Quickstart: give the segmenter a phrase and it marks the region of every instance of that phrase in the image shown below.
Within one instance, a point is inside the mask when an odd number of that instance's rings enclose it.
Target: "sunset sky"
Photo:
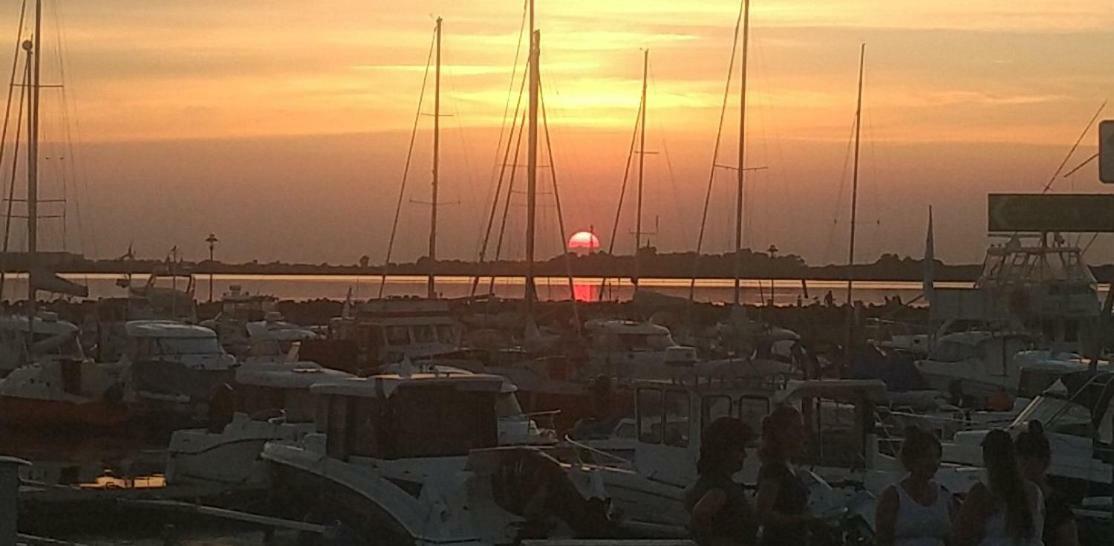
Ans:
[[[208,232],[218,233],[222,259],[353,263],[363,254],[382,262],[436,15],[444,17],[443,125],[442,258],[474,258],[493,183],[492,174],[523,11],[521,0],[411,0],[253,1],[45,0],[43,83],[60,82],[59,48],[65,61],[66,116],[58,89],[43,90],[44,146],[44,199],[62,193],[59,159],[68,126],[76,170],[68,174],[66,248],[104,257],[122,254],[130,242],[141,255],[158,256],[176,244],[191,258],[201,258]],[[867,43],[860,197],[861,261],[883,252],[920,255],[928,204],[936,207],[937,256],[949,261],[979,261],[985,246],[985,193],[992,191],[1040,191],[1097,108],[1114,90],[1114,12],[1108,0],[841,1],[757,0],[752,3],[747,165],[767,167],[751,176],[746,216],[748,245],[763,249],[772,244],[817,264],[844,261],[850,184],[847,156],[854,114],[859,43]],[[542,34],[542,75],[568,232],[594,227],[606,248],[640,93],[642,49],[651,51],[647,146],[646,219],[659,233],[649,238],[664,252],[694,247],[739,4],[733,0],[538,0],[537,22]],[[411,260],[423,254],[429,208],[409,201],[428,201],[431,117],[422,117],[396,260]],[[719,253],[730,246],[733,174],[721,170],[716,179],[706,250]],[[1056,191],[1104,192],[1093,164],[1054,184]],[[20,2],[7,0],[0,11],[0,35],[11,36],[0,62],[10,68]],[[737,80],[730,101],[720,163],[734,163],[738,117]],[[539,237],[543,255],[557,252],[560,236],[547,192]],[[521,256],[522,196],[517,195],[507,245],[511,256]],[[633,215],[624,215],[616,250],[632,250]],[[44,247],[61,248],[61,226],[44,222]],[[1096,151],[1093,129],[1069,163],[1071,168]],[[1114,260],[1114,241],[1101,238],[1091,260]]]

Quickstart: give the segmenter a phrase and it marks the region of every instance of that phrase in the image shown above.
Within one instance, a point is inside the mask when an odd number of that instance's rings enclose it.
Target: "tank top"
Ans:
[[[691,514],[694,507],[709,490],[718,489],[726,494],[726,502],[717,515],[705,526],[690,525],[690,530],[696,543],[703,546],[714,544],[723,544],[746,545],[753,544],[757,528],[757,519],[742,486],[732,480],[731,476],[716,474],[700,476],[695,485],[686,492],[684,502],[686,511]]]
[[[1043,495],[1039,487],[1031,482],[1026,481],[1025,486],[1028,504],[1033,513],[1033,534],[1030,538],[1017,540],[1009,534],[1006,524],[1005,506],[999,506],[993,514],[986,521],[984,531],[984,537],[978,546],[1043,546],[1044,542],[1042,538],[1045,512]]]
[[[936,484],[937,492],[935,501],[929,506],[922,505],[909,494],[900,482],[894,485],[899,497],[899,507],[894,530],[895,546],[943,546],[951,534],[951,520],[949,508],[950,494],[940,485]]]

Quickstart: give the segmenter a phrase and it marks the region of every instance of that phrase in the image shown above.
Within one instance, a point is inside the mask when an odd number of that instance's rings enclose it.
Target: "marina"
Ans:
[[[982,174],[1002,187],[947,187],[951,159],[931,153],[889,171],[893,142],[945,141],[982,121],[969,112],[941,138],[925,119],[954,119],[919,102],[968,108],[966,92],[938,89],[910,100],[891,79],[904,48],[819,32],[834,13],[750,0],[572,6],[522,0],[521,13],[503,4],[459,6],[432,0],[386,6],[299,6],[276,0],[271,13],[230,5],[219,24],[197,6],[122,8],[118,14],[148,36],[115,50],[102,44],[108,30],[84,25],[68,50],[60,0],[20,0],[14,44],[0,152],[5,227],[0,259],[0,545],[313,546],[1071,546],[1109,544],[1114,536],[1114,298],[1105,258],[1114,228],[1114,196],[1093,186],[1114,183],[1114,120],[1102,120],[1104,101],[1050,179],[1020,192],[1004,173]],[[128,146],[110,127],[142,127],[183,154],[162,162],[139,153],[107,170],[128,189],[89,195],[70,85],[90,77],[124,98],[121,82],[143,86],[143,66],[164,85],[93,111],[105,146]],[[356,154],[379,163],[348,163],[336,147],[314,145],[336,161],[323,169],[278,153],[275,139],[227,165],[239,144],[214,128],[227,125],[271,139],[343,133],[356,118],[379,139]],[[1045,138],[1061,125],[1025,107],[1066,100],[1064,89],[1038,98],[979,94],[981,108],[1010,108],[997,135],[1023,117]],[[824,212],[780,196],[796,168],[838,190]],[[838,164],[840,157],[800,151],[844,137],[804,138],[804,119],[827,130],[850,121],[841,170],[818,175],[812,162]],[[220,181],[203,208],[166,181],[178,176]],[[887,39],[954,35],[927,11]],[[109,217],[110,253],[101,251],[77,201]],[[896,23],[852,10],[835,28],[875,33]],[[192,131],[225,139],[221,158],[190,156]],[[664,135],[677,126],[709,150],[671,155]],[[931,201],[897,182],[932,165]],[[244,168],[270,176],[245,202],[230,189],[248,179]],[[269,65],[250,93],[237,78],[257,61]],[[317,57],[315,51],[351,43],[364,47],[354,56]],[[204,26],[215,46],[173,45]],[[977,85],[1024,70],[999,61]],[[342,80],[304,76],[318,66],[342,66]],[[977,247],[981,259],[956,266],[936,256],[962,256]],[[985,204],[985,226],[971,229],[971,203]],[[493,165],[472,164],[473,146],[493,155]],[[796,47],[813,51],[793,64],[780,57]],[[1028,150],[993,157],[1024,165]],[[591,158],[577,157],[568,144],[593,147]],[[190,51],[190,61],[175,57],[161,43]],[[68,73],[68,55],[90,65]],[[337,182],[335,167],[357,182]]]

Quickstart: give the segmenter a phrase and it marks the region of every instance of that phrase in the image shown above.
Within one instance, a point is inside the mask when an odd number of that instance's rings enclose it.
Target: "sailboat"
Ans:
[[[21,96],[27,113],[27,250],[28,288],[26,314],[0,318],[0,353],[6,357],[4,363],[15,368],[0,368],[0,373],[11,370],[0,383],[0,425],[33,427],[56,426],[117,426],[128,419],[128,409],[121,403],[124,393],[122,368],[116,364],[102,365],[85,356],[77,340],[78,328],[72,324],[59,320],[56,314],[37,311],[37,291],[44,290],[87,297],[87,290],[51,273],[39,263],[38,242],[39,204],[39,130],[41,81],[42,1],[35,0],[32,36],[19,44],[25,56]],[[9,238],[6,233],[4,244],[6,250]],[[23,15],[19,31],[23,32]]]

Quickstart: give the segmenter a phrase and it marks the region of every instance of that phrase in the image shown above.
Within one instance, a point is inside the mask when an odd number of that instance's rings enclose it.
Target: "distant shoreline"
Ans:
[[[172,268],[178,272],[200,274],[356,276],[392,275],[399,276],[421,276],[430,273],[429,263],[424,258],[412,263],[391,264],[386,270],[381,266],[368,264],[366,256],[361,264],[315,264],[272,262],[223,263],[219,261],[177,262]],[[639,268],[646,279],[732,279],[735,258],[729,254],[701,255],[694,270],[695,253],[673,253],[661,254],[645,251]],[[795,255],[770,257],[766,254],[743,251],[741,263],[742,278],[751,279],[796,279],[837,281],[847,279],[848,268],[844,265],[811,266]],[[534,273],[539,276],[564,277],[571,272],[573,276],[629,279],[634,264],[632,256],[614,256],[599,253],[588,255],[571,255],[567,261],[560,255],[535,264]],[[90,260],[78,255],[55,253],[43,256],[43,265],[60,274],[144,274],[168,269],[167,261],[158,260]],[[854,279],[865,281],[918,282],[923,280],[925,268],[921,259],[885,254],[873,263],[855,265]],[[456,260],[447,260],[436,263],[435,273],[442,276],[521,277],[526,274],[526,264],[521,261],[502,261],[483,264]],[[939,282],[972,282],[978,279],[983,264],[946,264],[936,261],[932,277]],[[26,272],[26,255],[10,254],[3,257],[3,269],[10,273]],[[1097,280],[1104,283],[1114,282],[1114,264],[1090,267]]]

